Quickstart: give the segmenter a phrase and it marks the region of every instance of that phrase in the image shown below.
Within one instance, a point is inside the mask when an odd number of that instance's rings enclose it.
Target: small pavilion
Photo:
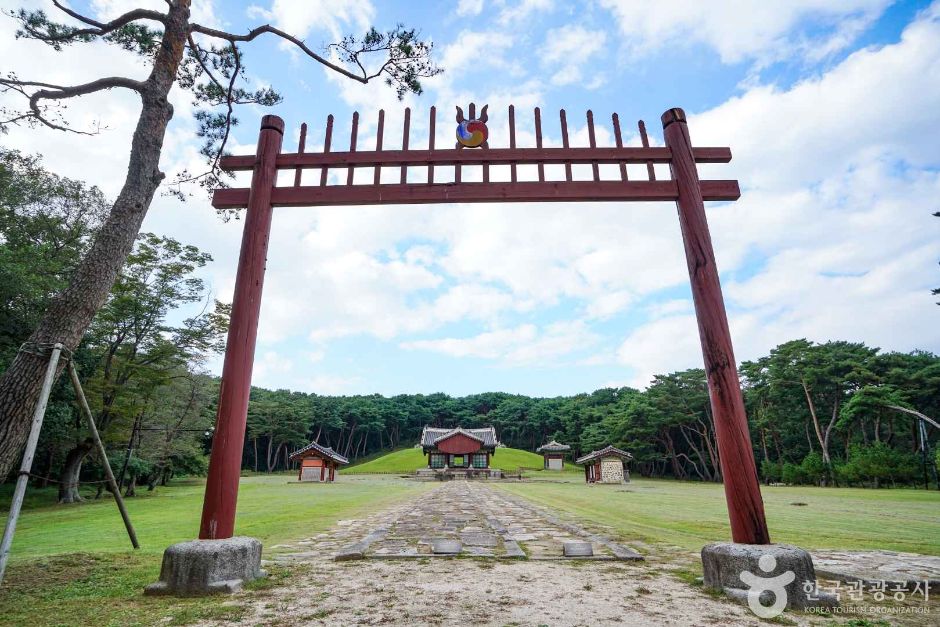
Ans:
[[[331,448],[322,446],[315,442],[311,443],[290,455],[290,461],[300,460],[300,466],[298,476],[298,482],[334,482],[338,467],[349,463],[348,459],[338,453]]]
[[[629,482],[629,473],[625,468],[625,463],[633,459],[632,454],[617,448],[611,445],[597,451],[592,452],[576,460],[577,464],[584,465],[586,483],[619,484]]]
[[[548,443],[543,445],[535,450],[543,455],[543,469],[548,470],[563,470],[564,466],[564,458],[566,454],[572,448],[568,445],[561,444],[554,440]]]

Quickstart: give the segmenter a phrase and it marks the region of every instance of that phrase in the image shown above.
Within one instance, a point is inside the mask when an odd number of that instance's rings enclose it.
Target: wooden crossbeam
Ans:
[[[678,188],[675,180],[659,181],[626,181],[488,182],[472,182],[423,184],[339,185],[296,187],[275,187],[272,191],[271,205],[287,207],[300,206],[391,204],[404,204],[510,202],[609,201],[675,201],[678,197]],[[734,180],[705,180],[700,183],[703,199],[709,201],[732,201],[741,197],[738,182]],[[236,209],[248,206],[250,188],[225,188],[214,190],[213,206],[218,209]]]
[[[278,169],[314,168],[326,166],[333,167],[392,165],[411,166],[439,165],[562,164],[629,163],[633,164],[668,163],[672,156],[669,147],[603,147],[591,148],[577,147],[573,148],[528,148],[473,150],[446,149],[362,151],[311,153],[283,153],[277,156],[276,165]],[[692,149],[697,163],[729,163],[732,157],[730,149],[726,147],[705,147]],[[221,160],[222,169],[230,171],[245,171],[253,169],[256,159],[254,155],[225,156]]]

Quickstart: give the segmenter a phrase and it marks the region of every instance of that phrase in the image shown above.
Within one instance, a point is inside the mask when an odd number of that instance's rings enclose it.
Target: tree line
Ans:
[[[423,426],[495,426],[499,440],[506,446],[533,451],[541,444],[553,439],[571,445],[574,458],[610,444],[633,453],[633,471],[643,476],[721,482],[720,462],[705,373],[701,368],[655,376],[648,389],[606,388],[573,396],[542,398],[493,392],[457,397],[440,394],[329,396],[256,388],[252,389],[244,460],[250,469],[269,472],[290,467],[287,453],[313,440],[332,447],[353,460],[401,447],[416,446]],[[918,414],[940,416],[940,357],[927,352],[883,352],[862,343],[835,341],[820,344],[801,339],[779,345],[763,358],[741,363],[740,372],[749,424],[762,479],[767,482],[852,485],[908,485],[924,481],[924,452],[928,460],[927,472],[933,476],[938,429],[927,426],[927,450],[923,452]]]
[[[494,392],[454,398],[445,394],[327,396],[282,390],[251,389],[243,468],[267,473],[290,468],[289,453],[314,440],[354,460],[416,444],[423,426],[494,426],[503,445],[532,451],[551,438],[571,445],[575,457],[611,443],[634,454],[633,471],[644,476],[720,482],[720,463],[704,370],[692,369],[656,376],[647,389],[608,388],[566,397],[542,398]],[[228,307],[211,299],[197,272],[212,259],[196,248],[169,238],[146,233],[139,235],[127,261],[81,344],[72,352],[114,468],[130,495],[142,484],[151,489],[177,475],[204,474],[215,414],[218,380],[204,371],[205,358],[224,349]],[[861,343],[836,341],[820,344],[801,339],[782,344],[760,359],[741,363],[740,372],[752,439],[763,481],[772,482],[854,485],[905,485],[923,482],[925,452],[932,463],[939,430],[929,424],[922,434],[920,417],[940,417],[940,357],[927,352],[884,352]],[[48,172],[36,158],[0,148],[0,369],[13,361],[47,304],[68,280],[100,225],[108,206],[99,190]],[[82,499],[79,487],[101,494],[102,473],[68,385],[62,380],[54,388],[33,471],[40,485],[55,483],[63,503]],[[921,451],[922,435],[927,435],[927,451]],[[180,308],[197,313],[182,318]]]

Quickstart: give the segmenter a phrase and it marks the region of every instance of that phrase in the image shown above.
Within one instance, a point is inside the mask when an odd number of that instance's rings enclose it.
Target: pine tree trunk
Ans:
[[[189,31],[190,0],[180,0],[170,6],[161,45],[154,61],[152,70],[143,87],[141,111],[133,137],[127,173],[123,187],[91,247],[73,274],[69,285],[52,301],[28,341],[40,344],[62,343],[69,351],[77,347],[95,315],[105,301],[133,245],[156,190],[164,178],[159,163],[167,125],[174,111],[167,97],[175,81]],[[39,394],[48,358],[28,352],[19,352],[0,379],[0,481],[7,476],[18,460],[29,431],[32,413]],[[64,359],[59,364],[57,375],[67,365]]]

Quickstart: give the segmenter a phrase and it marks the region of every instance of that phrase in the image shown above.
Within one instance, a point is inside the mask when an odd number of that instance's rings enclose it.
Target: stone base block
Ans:
[[[247,537],[234,537],[220,540],[196,540],[175,544],[165,549],[161,570],[160,580],[145,587],[145,595],[201,596],[216,593],[232,593],[241,590],[242,584],[267,575],[261,568],[262,545],[259,540]]]
[[[839,605],[835,595],[816,590],[816,576],[811,556],[807,551],[791,545],[755,545],[731,543],[714,543],[705,546],[701,551],[704,573],[704,585],[715,590],[721,590],[731,598],[746,604],[761,618],[771,618],[782,612],[784,608],[801,610],[812,607],[833,607]]]

